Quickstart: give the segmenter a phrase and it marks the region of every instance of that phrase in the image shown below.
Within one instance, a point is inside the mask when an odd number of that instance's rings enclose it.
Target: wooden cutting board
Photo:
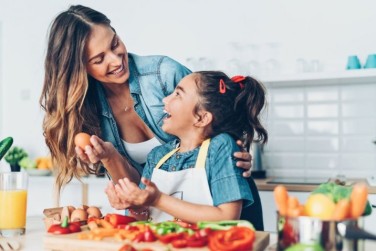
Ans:
[[[123,245],[127,243],[131,243],[136,249],[148,248],[154,251],[209,251],[208,247],[202,248],[192,248],[176,249],[171,246],[167,246],[160,242],[146,243],[132,243],[126,240],[122,242],[116,240],[112,238],[106,238],[100,241],[90,240],[79,240],[76,233],[74,234],[62,235],[58,235],[46,234],[43,240],[44,244],[44,248],[48,250],[65,251],[116,251],[120,249]],[[269,233],[265,232],[256,231],[256,238],[254,244],[253,251],[263,251],[269,244]]]

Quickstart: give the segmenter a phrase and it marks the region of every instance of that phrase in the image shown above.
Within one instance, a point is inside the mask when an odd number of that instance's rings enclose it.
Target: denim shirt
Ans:
[[[128,53],[129,63],[129,72],[130,70],[129,84],[131,95],[134,101],[134,108],[137,113],[144,122],[150,128],[157,138],[163,142],[170,141],[176,137],[165,133],[161,128],[163,121],[164,114],[163,110],[164,106],[162,99],[172,93],[179,82],[184,77],[192,72],[182,65],[168,57],[164,56],[140,56]],[[117,125],[110,106],[107,100],[103,86],[99,82],[96,88],[98,98],[99,116],[101,131],[101,138],[105,141],[111,142],[120,153],[128,159],[133,167],[141,174],[144,167],[131,159],[123,145]]]
[[[243,208],[251,205],[254,201],[251,191],[246,179],[242,175],[243,169],[236,167],[236,160],[232,154],[240,150],[235,141],[229,134],[223,133],[211,139],[205,166],[209,186],[213,200],[214,206],[239,200],[243,200]],[[169,172],[182,170],[195,167],[195,165],[200,147],[190,151],[181,153],[177,152],[166,161],[160,168],[161,169]],[[162,157],[174,149],[179,141],[175,139],[161,146],[154,148],[148,156],[147,161],[142,176],[148,179],[151,179],[154,168]],[[140,188],[144,189],[145,185],[140,182]]]

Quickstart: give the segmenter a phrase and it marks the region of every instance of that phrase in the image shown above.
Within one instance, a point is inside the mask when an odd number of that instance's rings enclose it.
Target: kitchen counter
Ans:
[[[43,248],[43,238],[46,232],[44,228],[44,225],[42,217],[28,217],[27,220],[26,233],[24,236],[11,238],[17,241],[21,244],[21,250],[28,251],[32,251],[39,250],[37,251],[47,250]],[[271,251],[275,251],[276,249],[277,236],[276,233],[271,233],[270,238],[270,246],[265,250]],[[376,241],[366,241],[365,246],[365,250],[376,250]]]
[[[287,189],[290,193],[290,191],[301,192],[310,192],[314,190],[318,185],[308,184],[283,184]],[[275,184],[267,183],[273,179],[273,177],[269,177],[265,179],[254,179],[255,182],[260,192],[261,191],[273,191],[273,189],[278,185],[283,183]],[[357,182],[363,182],[368,184],[366,179],[362,179],[348,178],[346,181],[346,185],[351,185]],[[376,187],[368,185],[369,189],[369,194],[376,194]]]

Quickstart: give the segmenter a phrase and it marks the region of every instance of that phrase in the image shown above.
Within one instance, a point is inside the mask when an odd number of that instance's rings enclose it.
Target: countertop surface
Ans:
[[[46,232],[44,228],[44,225],[42,217],[28,217],[27,219],[26,234],[20,237],[10,238],[14,241],[18,241],[20,245],[22,250],[28,251],[45,250],[43,246],[43,238]],[[276,249],[277,236],[276,233],[270,233],[270,246],[265,250],[271,251],[275,251]],[[365,250],[376,250],[376,241],[365,241]]]
[[[296,184],[291,183],[287,184],[283,184],[286,187],[288,191],[303,192],[310,192],[314,190],[318,185],[319,184]],[[271,178],[261,179],[254,179],[255,182],[260,192],[261,191],[273,191],[273,190],[277,185],[282,183],[275,184],[273,183],[268,183],[272,181],[273,177],[269,177]],[[348,178],[346,181],[345,185],[352,185],[358,182],[363,182],[367,184],[368,184],[366,179],[362,179]],[[376,194],[376,187],[368,185],[370,194]],[[296,183],[300,183],[302,182],[298,182]]]

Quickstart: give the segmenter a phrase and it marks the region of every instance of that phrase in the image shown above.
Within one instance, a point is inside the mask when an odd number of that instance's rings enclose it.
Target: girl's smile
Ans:
[[[164,112],[167,114],[163,120],[163,124],[162,129],[166,132],[174,135],[179,137],[183,135],[189,134],[195,128],[194,125],[198,118],[195,115],[195,108],[198,102],[197,85],[196,87],[194,74],[189,75],[182,79],[172,94],[163,99],[164,105],[165,103]]]

